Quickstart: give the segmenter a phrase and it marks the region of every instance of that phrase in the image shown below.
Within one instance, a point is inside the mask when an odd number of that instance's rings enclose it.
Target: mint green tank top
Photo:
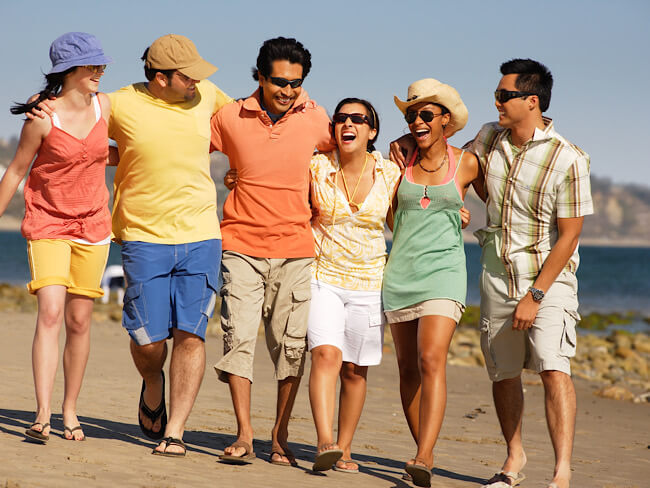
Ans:
[[[455,181],[462,158],[461,154],[452,179],[448,182],[440,185],[426,186],[410,182],[404,176],[398,189],[398,207],[395,213],[394,224],[393,244],[384,273],[382,293],[384,310],[390,311],[402,309],[430,299],[450,299],[465,305],[467,282],[466,265],[459,210],[464,205]],[[425,209],[426,200],[424,196],[430,201]]]

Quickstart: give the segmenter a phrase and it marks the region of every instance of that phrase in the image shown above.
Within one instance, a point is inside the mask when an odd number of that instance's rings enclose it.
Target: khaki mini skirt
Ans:
[[[415,320],[424,316],[435,315],[449,317],[458,323],[466,307],[455,300],[447,299],[430,299],[405,308],[384,312],[388,323],[397,323]]]

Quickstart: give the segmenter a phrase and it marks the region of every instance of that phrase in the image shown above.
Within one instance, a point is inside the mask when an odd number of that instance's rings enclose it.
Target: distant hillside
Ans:
[[[596,214],[586,217],[581,240],[583,244],[642,246],[650,246],[650,187],[645,185],[616,184],[607,179],[591,175],[592,192]],[[219,213],[221,218],[221,210],[228,192],[223,185],[223,177],[228,168],[227,158],[219,153],[214,153],[211,158],[211,173],[217,188]],[[17,229],[24,210],[24,205],[21,191],[19,191],[10,203],[6,213],[0,220],[0,228],[8,228]],[[473,240],[471,233],[485,223],[485,212],[483,204],[470,189],[470,194],[466,200],[466,205],[470,210],[473,219],[465,234],[467,240]],[[3,172],[14,154],[17,142],[15,137],[8,141],[0,140],[0,176]],[[115,168],[107,168],[107,184],[112,194],[112,181]]]

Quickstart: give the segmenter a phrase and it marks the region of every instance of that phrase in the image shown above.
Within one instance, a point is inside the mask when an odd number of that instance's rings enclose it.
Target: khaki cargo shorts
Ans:
[[[562,272],[548,291],[541,303],[535,321],[530,329],[524,331],[512,329],[512,315],[520,298],[509,298],[507,294],[507,276],[490,272],[483,269],[480,276],[481,308],[480,328],[481,332],[481,346],[490,379],[494,382],[517,377],[521,374],[523,367],[538,372],[554,370],[571,375],[570,360],[576,353],[576,323],[580,318],[578,314],[577,281],[574,273]]]
[[[223,282],[221,290],[221,326],[224,332],[224,354],[214,367],[221,381],[227,382],[228,373],[253,380],[253,364],[255,348],[260,322],[264,325],[267,346],[275,368],[274,379],[279,380],[294,376],[303,376],[307,327],[311,294],[310,287],[312,258],[297,258],[287,259],[251,257],[231,251],[224,251],[221,263]]]

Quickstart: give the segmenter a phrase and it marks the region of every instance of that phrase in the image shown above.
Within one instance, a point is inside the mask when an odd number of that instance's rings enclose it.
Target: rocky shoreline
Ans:
[[[623,330],[608,330],[609,326],[629,322],[630,317],[619,314],[602,314],[592,313],[582,319],[580,331],[577,353],[572,362],[573,376],[590,381],[593,386],[594,394],[605,398],[640,403],[650,403],[650,372],[648,365],[650,358],[650,335],[643,333],[633,333]],[[448,364],[457,366],[484,368],[484,361],[480,347],[480,334],[478,329],[479,315],[478,307],[469,305],[453,338],[449,353]],[[0,312],[36,312],[36,300],[24,287],[0,284]],[[108,304],[96,303],[93,315],[93,322],[121,322],[121,305],[112,302]],[[221,336],[221,330],[217,313],[208,323],[208,335]],[[536,376],[526,375],[526,384],[541,384],[541,380]],[[385,347],[392,351],[393,345],[389,328],[387,328]],[[597,334],[588,331],[597,330]]]

